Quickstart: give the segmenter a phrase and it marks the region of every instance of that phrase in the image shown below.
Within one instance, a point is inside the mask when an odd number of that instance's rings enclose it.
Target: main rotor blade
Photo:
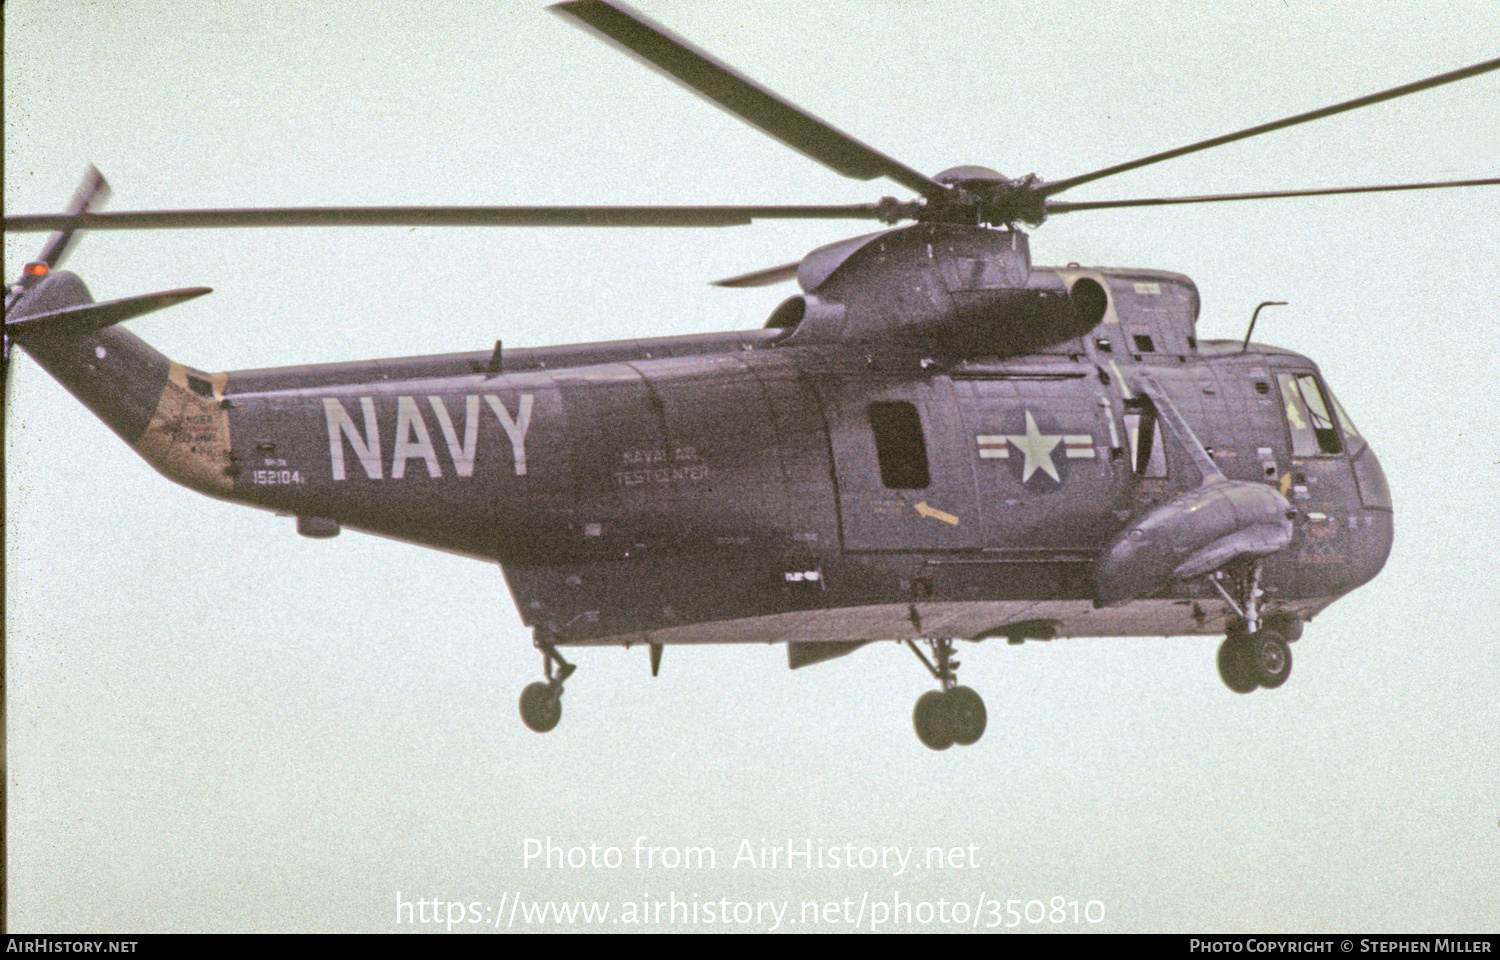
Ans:
[[[1206,149],[1385,101],[1500,69],[1500,58],[1489,61],[1320,109],[1259,125],[1074,177],[1044,184],[1039,189],[1040,195],[1047,197],[1085,183]]]
[[[771,285],[795,278],[803,261],[799,260],[793,262],[711,282],[716,286],[728,288],[741,288]]]
[[[588,227],[712,227],[746,225],[758,219],[852,219],[893,221],[911,216],[908,206],[891,202],[880,204],[764,206],[514,207],[375,207],[263,208],[22,215],[3,217],[6,232],[29,232],[66,229],[115,230],[266,227],[411,226]]]
[[[629,9],[599,0],[573,0],[555,5],[551,9],[572,18],[717,105],[800,152],[848,177],[865,180],[884,175],[931,200],[946,194],[946,186],[877,151],[788,102]]]
[[[1048,201],[1046,206],[1047,214],[1103,209],[1265,199],[1434,189],[1488,185],[1500,185],[1500,178],[1408,184],[1259,192],[1164,198],[1142,198],[1123,200],[1083,202]]]

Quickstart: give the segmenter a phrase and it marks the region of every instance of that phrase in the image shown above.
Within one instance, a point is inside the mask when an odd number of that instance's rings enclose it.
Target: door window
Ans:
[[[889,489],[926,489],[930,484],[930,474],[924,436],[919,416],[913,404],[903,401],[872,402],[867,409],[874,436],[882,483]]]

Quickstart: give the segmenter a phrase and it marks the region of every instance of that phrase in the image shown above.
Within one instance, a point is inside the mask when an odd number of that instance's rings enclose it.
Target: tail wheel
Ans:
[[[926,692],[918,698],[913,711],[913,721],[918,737],[925,746],[937,751],[947,750],[951,745],[970,746],[981,738],[987,726],[987,713],[981,696],[970,688],[957,685],[955,673],[959,663],[953,657],[953,640],[948,638],[933,638],[926,641],[932,648],[936,663],[927,659],[910,638],[904,641],[907,645],[940,684],[942,689]]]
[[[913,713],[913,721],[919,740],[930,749],[937,751],[946,750],[956,742],[954,737],[947,706],[947,699],[943,691],[930,690],[920,696],[915,705]]]
[[[987,713],[983,700],[977,692],[965,686],[956,686],[944,694],[954,743],[961,746],[968,746],[978,741],[984,733],[987,723]]]
[[[981,696],[968,687],[957,686],[945,691],[939,690],[928,691],[918,698],[913,713],[913,722],[919,739],[928,748],[939,751],[948,749],[952,745],[969,746],[981,739],[987,724],[987,712]]]
[[[560,721],[562,709],[559,692],[546,682],[537,681],[527,685],[522,692],[519,703],[521,716],[526,726],[535,732],[544,733],[553,730]]]

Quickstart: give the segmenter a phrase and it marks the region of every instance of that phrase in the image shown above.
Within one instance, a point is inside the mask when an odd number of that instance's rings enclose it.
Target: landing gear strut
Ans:
[[[1218,650],[1217,662],[1221,679],[1234,693],[1249,693],[1258,688],[1274,689],[1282,685],[1291,674],[1292,658],[1286,636],[1293,634],[1300,623],[1282,618],[1262,618],[1259,599],[1264,594],[1260,587],[1261,564],[1257,561],[1246,574],[1233,578],[1220,571],[1211,574],[1209,580],[1242,617],[1242,623],[1233,626]],[[1225,588],[1226,580],[1238,598]]]
[[[941,751],[953,745],[967,746],[979,741],[987,725],[987,714],[982,698],[970,688],[957,685],[955,670],[961,664],[952,657],[952,639],[927,640],[936,664],[921,652],[911,640],[907,638],[906,644],[941,684],[941,689],[926,692],[917,700],[913,713],[913,721],[919,740],[930,749]]]
[[[558,654],[554,645],[538,643],[544,658],[545,682],[534,682],[525,687],[521,695],[519,704],[521,716],[526,726],[535,732],[544,733],[554,729],[560,720],[562,709],[560,698],[563,692],[563,681],[573,673],[577,666],[567,662]]]

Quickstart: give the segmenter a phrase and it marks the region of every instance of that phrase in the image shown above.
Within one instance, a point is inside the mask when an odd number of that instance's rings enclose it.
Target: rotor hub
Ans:
[[[921,220],[976,225],[1008,226],[1021,222],[1034,226],[1040,225],[1047,216],[1045,198],[1039,189],[1043,182],[1033,173],[1017,179],[1008,178],[993,169],[974,165],[963,165],[945,170],[933,178],[949,188],[948,194],[932,201],[920,217]]]

